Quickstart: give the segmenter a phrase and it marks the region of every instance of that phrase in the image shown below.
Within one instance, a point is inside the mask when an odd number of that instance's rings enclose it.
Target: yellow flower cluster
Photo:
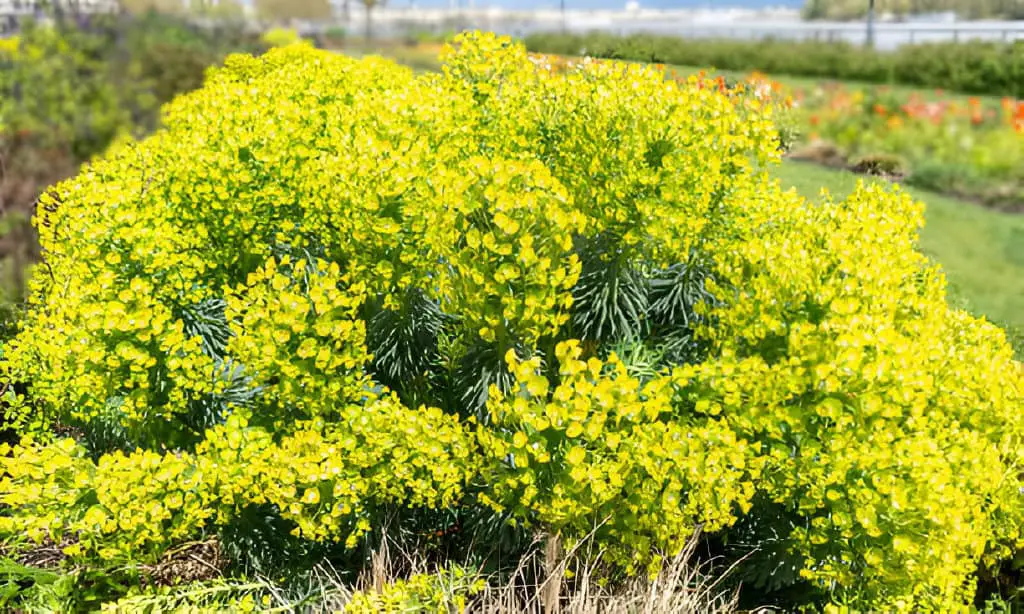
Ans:
[[[270,503],[280,508],[283,517],[295,523],[297,535],[316,540],[337,539],[352,547],[370,527],[368,511],[372,505],[393,504],[434,507],[450,506],[460,497],[466,481],[477,472],[472,433],[437,409],[408,410],[388,396],[362,406],[350,406],[333,426],[320,422],[299,423],[295,432],[278,441],[265,429],[249,427],[244,417],[236,415],[206,433],[204,441],[193,453],[113,452],[93,462],[73,439],[61,439],[44,446],[27,439],[19,447],[2,447],[0,503],[13,508],[14,514],[0,518],[0,534],[22,534],[36,541],[75,537],[64,553],[72,557],[98,557],[104,561],[155,560],[166,548],[196,535],[199,530],[227,523],[247,505]]]
[[[729,525],[749,508],[759,470],[744,441],[739,441],[726,424],[712,419],[696,425],[673,421],[673,393],[670,378],[659,378],[643,384],[629,374],[614,353],[606,362],[593,357],[583,361],[581,344],[570,340],[557,347],[559,370],[557,386],[551,391],[538,358],[518,362],[512,352],[507,356],[517,381],[508,396],[492,388],[489,408],[498,428],[480,428],[479,438],[486,453],[493,457],[490,492],[481,498],[500,512],[507,501],[517,517],[536,517],[548,527],[572,539],[590,534],[608,549],[607,557],[629,569],[649,561],[652,548],[680,551],[699,522],[710,532]]]
[[[359,400],[369,384],[362,371],[367,355],[364,347],[365,327],[357,312],[364,299],[363,283],[345,283],[337,263],[294,261],[287,254],[279,262],[273,259],[248,276],[246,283],[228,294],[225,314],[233,333],[226,348],[234,358],[258,375],[256,383],[262,387],[268,421],[286,429],[285,420],[329,416],[334,408]]]
[[[846,201],[812,206],[766,177],[761,168],[778,157],[778,137],[763,102],[638,66],[588,60],[551,70],[503,37],[466,33],[446,50],[443,74],[419,75],[376,57],[356,60],[295,44],[257,58],[234,56],[199,90],[167,106],[163,130],[140,143],[124,142],[43,198],[38,222],[49,271],[33,278],[32,306],[19,335],[0,354],[0,371],[30,386],[30,398],[8,417],[23,432],[67,422],[86,428],[109,419],[152,451],[106,453],[95,463],[72,441],[26,441],[2,462],[0,533],[78,534],[81,557],[151,556],[200,529],[226,522],[248,503],[273,503],[304,537],[354,542],[367,529],[376,504],[454,508],[470,482],[483,485],[482,502],[575,540],[592,532],[617,564],[636,571],[681,548],[696,525],[722,531],[766,501],[781,506],[793,529],[781,538],[808,578],[843,602],[869,609],[953,610],[966,603],[977,565],[1006,560],[1024,544],[1021,496],[1022,374],[999,330],[946,306],[943,276],[915,250],[922,210],[905,195],[863,185]],[[472,414],[448,388],[425,395],[443,409],[408,407],[374,380],[365,324],[370,304],[399,312],[412,290],[443,312],[444,330],[425,351],[448,352],[423,386],[446,387],[444,366],[472,361],[474,347],[506,358],[512,377],[490,388],[483,421],[472,424],[455,416]],[[687,324],[644,307],[652,286],[621,311],[642,331],[679,326],[701,353],[657,365],[642,377],[598,338],[574,339],[582,270],[604,264],[652,283],[657,274],[706,266],[706,287],[673,289]],[[602,297],[617,301],[620,279],[610,276]],[[593,263],[584,247],[599,243],[605,261]],[[215,401],[221,405],[204,424],[195,414]],[[224,378],[235,365],[245,378]]]
[[[260,37],[261,41],[270,47],[282,47],[298,43],[302,40],[300,35],[293,29],[287,28],[276,27],[266,30]]]
[[[17,52],[19,47],[19,36],[12,36],[0,40],[0,55],[5,58],[13,58]]]
[[[1020,466],[1024,380],[1001,330],[946,306],[943,275],[914,249],[923,210],[905,194],[892,194],[879,187],[861,185],[847,200],[816,207],[771,207],[772,224],[761,225],[718,255],[720,293],[731,296],[704,333],[714,344],[705,363],[677,368],[671,376],[694,415],[727,421],[738,437],[759,443],[764,465],[759,487],[772,500],[789,503],[802,521],[789,538],[793,548],[807,559],[803,575],[836,592],[836,596],[878,610],[918,608],[945,612],[971,599],[970,579],[983,557],[992,563],[1021,547]]]
[[[403,614],[409,612],[419,612],[425,614],[461,614],[466,611],[468,598],[484,589],[485,581],[473,572],[458,566],[452,566],[432,574],[428,573],[416,574],[405,580],[398,580],[388,584],[378,591],[357,591],[339,614]]]

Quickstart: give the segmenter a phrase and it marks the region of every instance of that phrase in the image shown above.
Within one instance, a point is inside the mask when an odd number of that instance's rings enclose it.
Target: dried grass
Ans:
[[[713,577],[708,565],[699,563],[694,555],[698,542],[696,534],[682,552],[666,561],[655,577],[638,577],[624,584],[605,586],[600,554],[587,550],[592,544],[590,540],[585,540],[553,561],[543,561],[549,542],[540,536],[533,555],[520,560],[516,570],[500,582],[489,582],[487,588],[472,598],[466,611],[471,614],[726,614],[738,611],[738,591],[724,582],[732,569]],[[384,544],[373,556],[369,565],[354,586],[344,584],[333,569],[320,566],[315,575],[319,596],[303,610],[312,614],[342,611],[355,590],[378,591],[395,580],[419,573],[430,573],[422,559],[384,540]],[[570,578],[565,572],[566,568],[577,570]],[[559,595],[555,603],[550,602],[550,595]]]

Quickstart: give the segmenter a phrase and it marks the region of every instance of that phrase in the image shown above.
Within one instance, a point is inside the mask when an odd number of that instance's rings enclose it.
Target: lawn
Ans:
[[[921,235],[921,250],[943,266],[949,283],[952,302],[1008,328],[1024,331],[1024,216],[999,212],[918,189],[907,189],[911,194],[926,204],[926,224]],[[776,174],[785,185],[792,186],[807,198],[817,198],[823,187],[838,197],[844,196],[853,190],[860,177],[853,173],[829,169],[810,164],[788,161],[776,170]],[[1024,352],[1024,339],[1017,339],[1018,353]]]

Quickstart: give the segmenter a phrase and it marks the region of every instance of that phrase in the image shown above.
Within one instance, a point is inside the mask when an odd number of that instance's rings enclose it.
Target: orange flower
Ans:
[[[885,116],[887,113],[887,108],[880,104],[875,104],[873,108],[876,115],[881,116]]]
[[[887,121],[887,128],[894,130],[900,128],[903,124],[903,120],[898,116],[894,115],[889,117]]]

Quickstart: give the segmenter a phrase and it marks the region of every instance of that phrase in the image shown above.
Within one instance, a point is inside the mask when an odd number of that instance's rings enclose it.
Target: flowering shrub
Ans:
[[[845,201],[812,206],[768,178],[765,168],[781,156],[772,101],[698,77],[672,82],[656,68],[588,60],[552,66],[504,38],[466,33],[445,49],[443,73],[420,75],[378,58],[355,60],[294,44],[259,57],[233,56],[198,90],[165,107],[165,128],[141,142],[123,142],[44,196],[37,223],[50,274],[33,277],[29,315],[0,358],[2,372],[32,386],[7,407],[7,423],[25,436],[3,461],[1,534],[62,543],[74,564],[89,568],[152,561],[180,543],[228,527],[253,508],[270,510],[298,539],[353,548],[395,514],[443,533],[449,519],[485,515],[577,541],[590,534],[620,572],[648,571],[682,548],[697,526],[726,537],[751,518],[785,526],[773,538],[824,599],[877,610],[952,610],[970,602],[975,571],[1011,558],[1021,546],[1021,373],[1000,330],[946,306],[943,276],[914,248],[922,210],[904,194],[862,186]],[[406,602],[384,595],[359,601],[372,610]]]
[[[772,501],[785,502],[798,517],[790,537],[805,557],[803,575],[836,590],[844,600],[871,604],[871,609],[918,607],[944,609],[971,596],[970,575],[980,561],[1000,559],[1019,546],[1019,485],[1018,481],[1021,373],[1001,330],[944,306],[944,279],[914,248],[922,210],[905,195],[886,196],[879,187],[862,187],[845,202],[773,214],[774,229],[759,231],[743,244],[721,253],[720,263],[736,298],[716,311],[712,359],[673,372],[681,395],[699,416],[724,417],[741,438],[759,442],[765,465],[759,486]],[[777,258],[772,246],[787,245],[787,259]]]
[[[517,517],[535,517],[549,527],[574,538],[594,531],[597,539],[610,547],[607,558],[631,567],[650,562],[651,545],[681,551],[698,518],[710,532],[732,524],[737,515],[749,510],[761,461],[750,458],[747,442],[736,439],[732,430],[715,420],[702,424],[682,424],[664,418],[674,413],[672,379],[664,376],[642,384],[613,353],[606,363],[597,358],[581,361],[582,349],[577,342],[564,342],[555,351],[559,363],[558,386],[549,393],[548,380],[538,373],[542,367],[539,357],[520,364],[510,355],[516,378],[510,397],[494,389],[488,407],[504,430],[480,432],[483,448],[497,459],[511,455],[515,463],[498,468],[491,480],[492,492],[482,496],[498,510],[511,504]],[[594,518],[605,522],[595,529]]]

